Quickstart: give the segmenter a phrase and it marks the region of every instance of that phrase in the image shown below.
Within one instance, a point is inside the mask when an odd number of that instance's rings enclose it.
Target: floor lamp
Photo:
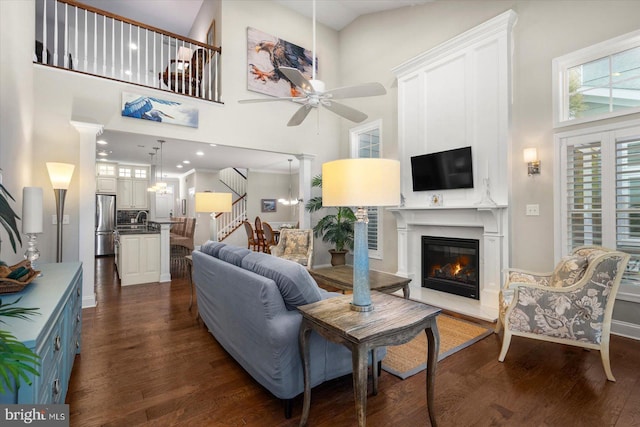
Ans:
[[[64,203],[67,190],[70,184],[71,179],[75,166],[72,164],[47,162],[46,164],[54,192],[56,201],[57,227],[57,239],[56,262],[62,262],[62,244],[63,240],[62,231],[64,215]]]
[[[217,212],[231,212],[232,208],[232,193],[201,192],[195,193],[195,211],[198,212],[211,214],[211,220],[210,224],[211,230],[211,235],[210,239],[213,241],[218,241],[217,236],[217,222],[215,217]]]
[[[367,206],[397,206],[400,202],[400,164],[397,160],[370,158],[338,160],[322,164],[322,194],[323,206],[329,207],[350,206],[357,207],[356,216],[357,220],[354,226],[353,297],[351,305],[351,310],[365,312],[374,310],[371,302],[369,278],[369,263],[367,231],[368,221]]]

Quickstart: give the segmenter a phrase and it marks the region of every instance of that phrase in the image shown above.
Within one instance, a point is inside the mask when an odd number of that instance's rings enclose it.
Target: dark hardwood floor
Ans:
[[[120,287],[110,258],[101,258],[96,262],[98,307],[83,310],[82,354],[76,357],[66,402],[70,405],[70,426],[127,426],[142,425],[165,426],[298,426],[302,403],[301,395],[294,400],[293,417],[285,420],[282,403],[259,385],[225,352],[197,319],[195,311],[189,311],[189,286],[185,277],[178,277],[170,283]],[[598,352],[514,337],[505,363],[497,362],[501,339],[494,334],[438,363],[435,400],[436,416],[440,426],[640,426],[640,342],[616,336],[611,338],[611,364],[617,383],[607,382]],[[424,372],[403,381],[383,371],[380,379],[379,394],[368,398],[367,419],[369,426],[428,426]],[[351,375],[322,384],[313,389],[309,425],[337,427],[356,424]]]

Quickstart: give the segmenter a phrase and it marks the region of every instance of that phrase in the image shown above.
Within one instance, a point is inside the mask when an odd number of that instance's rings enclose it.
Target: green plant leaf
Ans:
[[[14,252],[16,252],[16,239],[21,245],[22,243],[20,234],[16,220],[20,218],[11,207],[8,202],[7,197],[15,202],[15,200],[2,184],[0,184],[0,223],[6,231],[8,235]]]

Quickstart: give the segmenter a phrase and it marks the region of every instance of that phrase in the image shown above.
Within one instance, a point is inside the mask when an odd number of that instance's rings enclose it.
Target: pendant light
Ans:
[[[151,178],[150,184],[151,184],[147,189],[148,192],[155,192],[157,189],[155,182],[157,181],[155,175],[155,163],[154,156],[158,154],[157,153],[158,147],[154,147],[152,148],[156,151],[152,153],[149,153],[150,157],[150,165],[153,170],[153,175],[150,175],[150,180]]]
[[[291,171],[292,159],[288,159],[289,165],[289,180],[288,199],[281,198],[277,201],[285,206],[296,205],[300,202],[299,201],[296,197],[295,200],[292,196],[292,173]]]
[[[167,185],[167,183],[163,181],[163,144],[167,141],[163,140],[157,140],[160,144],[160,181],[157,181],[155,185],[157,188],[157,192],[164,194],[166,193]]]

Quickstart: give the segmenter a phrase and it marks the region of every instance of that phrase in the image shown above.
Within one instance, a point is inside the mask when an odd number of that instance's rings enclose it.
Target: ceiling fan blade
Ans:
[[[358,123],[363,121],[369,116],[355,109],[339,103],[331,101],[327,101],[322,103],[323,106],[329,110],[347,119]]]
[[[374,82],[332,89],[324,92],[324,95],[331,95],[331,98],[336,99],[351,98],[360,97],[377,96],[386,94],[386,90],[382,84]]]
[[[292,83],[301,88],[306,92],[315,93],[314,89],[310,82],[298,69],[290,67],[284,67],[279,67],[278,70],[288,78]]]
[[[239,103],[252,103],[271,102],[287,100],[295,101],[296,100],[303,100],[307,98],[305,97],[281,97],[279,98],[268,98],[250,99],[238,100]]]
[[[296,126],[302,123],[311,110],[312,106],[308,104],[305,104],[301,106],[291,118],[287,124],[287,126]]]

